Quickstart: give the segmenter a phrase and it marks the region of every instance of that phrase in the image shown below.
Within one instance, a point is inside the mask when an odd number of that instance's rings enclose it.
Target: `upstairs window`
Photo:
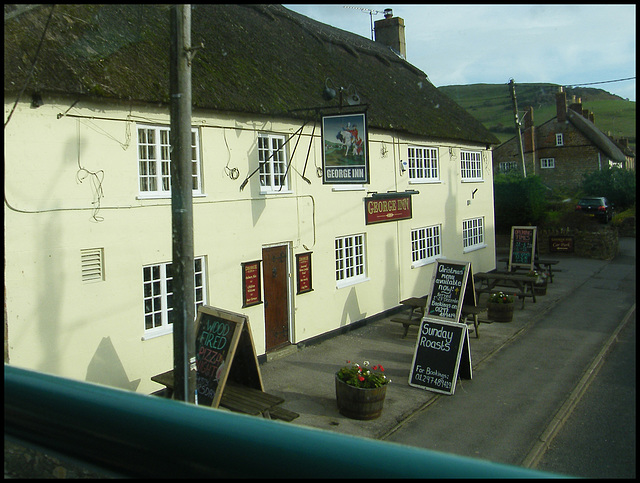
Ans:
[[[461,177],[463,181],[478,181],[482,180],[482,161],[480,152],[470,151],[461,151],[460,155],[461,159]]]
[[[518,162],[514,161],[510,162],[500,162],[499,165],[499,172],[504,173],[510,172],[513,171],[518,171],[519,169]]]
[[[439,174],[438,151],[436,148],[408,147],[409,180],[415,182],[426,181],[435,181],[439,180]]]
[[[139,193],[140,197],[158,197],[167,198],[171,196],[171,177],[170,164],[171,160],[170,127],[138,126],[138,167]],[[202,188],[198,129],[192,129],[191,146],[193,194],[202,194]]]
[[[542,169],[544,169],[555,168],[555,159],[553,158],[541,158],[540,161],[540,165]]]
[[[259,171],[260,193],[275,193],[288,191],[287,168],[287,162],[285,146],[284,147],[285,140],[284,136],[272,135],[259,135],[258,140]]]
[[[556,146],[563,146],[564,144],[563,135],[562,133],[558,133],[555,135],[556,141]]]

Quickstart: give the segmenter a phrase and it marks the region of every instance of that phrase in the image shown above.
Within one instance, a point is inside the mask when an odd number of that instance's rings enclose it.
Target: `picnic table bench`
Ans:
[[[289,422],[298,417],[300,415],[279,406],[285,401],[281,397],[267,393],[258,389],[245,386],[232,381],[227,380],[225,384],[220,402],[220,406],[235,412],[257,416],[261,416],[267,419],[277,419]],[[170,370],[152,377],[151,380],[165,386],[164,397],[172,398],[174,390],[174,379],[173,370]]]
[[[534,265],[538,270],[542,270],[546,271],[549,275],[549,279],[550,283],[553,283],[553,275],[554,271],[558,272],[562,270],[553,267],[559,264],[560,260],[548,259],[542,259],[536,258],[534,261]],[[509,258],[500,258],[499,261],[506,263],[506,270],[508,270],[509,264]],[[512,271],[521,270],[527,270],[527,267],[520,267],[516,266],[512,267]]]
[[[389,320],[393,322],[402,324],[405,328],[403,338],[406,338],[410,326],[420,326],[426,307],[427,299],[427,295],[420,297],[412,297],[399,302],[403,305],[409,307],[409,313],[403,317],[393,317]],[[473,323],[476,337],[479,338],[478,326],[479,322],[478,315],[487,309],[482,307],[463,304],[461,312],[461,318],[464,323]]]
[[[503,272],[495,271],[493,272],[479,272],[474,274],[474,282],[476,294],[487,293],[495,293],[499,291],[507,294],[516,296],[522,300],[522,309],[524,306],[526,297],[531,297],[536,304],[535,292],[534,290],[535,278],[527,275],[521,275],[510,272]]]

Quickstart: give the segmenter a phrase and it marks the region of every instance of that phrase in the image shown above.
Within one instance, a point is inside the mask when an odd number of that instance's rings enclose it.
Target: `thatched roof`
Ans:
[[[322,106],[336,106],[338,101],[325,101],[322,96],[326,78],[330,78],[336,86],[354,86],[367,109],[369,126],[438,139],[463,141],[481,144],[499,144],[498,140],[478,121],[432,85],[425,74],[380,43],[312,20],[278,5],[197,5],[192,8],[192,45],[205,44],[194,58],[192,68],[192,96],[194,107],[222,111],[276,116],[299,117],[310,113],[294,110]],[[154,5],[55,5],[26,93],[41,92],[169,104],[169,7]],[[5,6],[4,96],[19,92],[26,80],[51,11],[49,5],[35,6]]]

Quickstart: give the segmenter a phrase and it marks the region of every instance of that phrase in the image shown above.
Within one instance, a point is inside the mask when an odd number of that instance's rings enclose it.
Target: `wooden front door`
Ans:
[[[289,320],[288,299],[289,295],[288,282],[289,278],[288,245],[264,248],[262,252],[263,266],[263,275],[265,322],[266,342],[266,352],[289,344]]]

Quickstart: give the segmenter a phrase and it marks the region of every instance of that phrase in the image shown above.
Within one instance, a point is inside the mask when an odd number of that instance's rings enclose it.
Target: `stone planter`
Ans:
[[[378,418],[381,414],[386,394],[386,384],[376,388],[358,388],[349,385],[339,379],[336,374],[335,378],[336,396],[338,408],[340,413],[349,418],[361,420],[369,420]]]
[[[513,319],[514,303],[494,303],[488,302],[488,319],[498,322],[511,322]]]

